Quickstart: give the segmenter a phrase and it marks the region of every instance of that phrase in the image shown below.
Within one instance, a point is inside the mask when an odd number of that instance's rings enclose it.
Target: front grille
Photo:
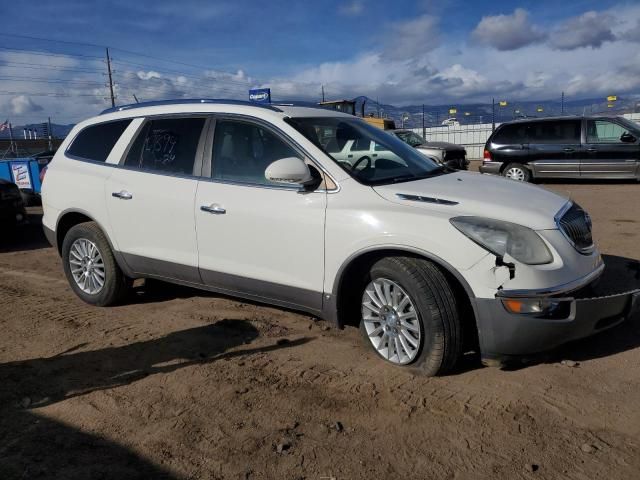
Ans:
[[[584,254],[591,252],[593,250],[592,229],[591,220],[587,212],[583,210],[580,206],[574,203],[558,220],[558,225],[560,229],[578,251]]]

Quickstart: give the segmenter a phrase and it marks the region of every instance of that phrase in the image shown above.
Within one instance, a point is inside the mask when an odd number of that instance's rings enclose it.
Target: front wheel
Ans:
[[[504,177],[514,180],[523,182],[527,182],[531,181],[531,173],[529,169],[525,166],[517,163],[509,163],[505,168],[502,173]]]
[[[105,235],[94,222],[85,222],[72,227],[65,236],[62,247],[62,259],[64,271],[68,281],[73,290],[83,301],[96,306],[107,306],[119,303],[124,299],[130,285],[130,281],[122,272],[116,262],[112,251]]]
[[[453,368],[461,352],[461,322],[452,289],[442,272],[431,262],[421,259],[406,257],[389,257],[378,261],[372,266],[366,279],[361,298],[361,316],[360,329],[363,336],[376,353],[388,362],[398,365],[409,365],[429,376],[445,373]]]

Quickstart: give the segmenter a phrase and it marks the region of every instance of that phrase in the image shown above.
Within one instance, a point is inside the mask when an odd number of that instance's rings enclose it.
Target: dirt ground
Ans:
[[[99,309],[84,304],[68,289],[59,258],[40,233],[38,209],[31,209],[31,225],[12,238],[1,232],[0,254],[0,479],[58,478],[62,479],[141,478],[196,479],[382,479],[394,478],[447,479],[640,479],[640,317],[614,329],[564,348],[542,363],[510,371],[481,367],[476,357],[468,357],[451,377],[423,378],[385,364],[364,346],[355,327],[337,331],[308,316],[159,283],[138,287],[129,305]],[[596,238],[609,266],[605,283],[618,289],[640,287],[640,212],[640,185],[633,183],[553,183],[544,186],[570,195],[593,215]]]

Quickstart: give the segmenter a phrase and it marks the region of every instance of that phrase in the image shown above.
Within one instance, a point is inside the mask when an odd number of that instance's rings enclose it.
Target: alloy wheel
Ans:
[[[511,167],[507,169],[505,173],[505,177],[513,180],[520,181],[524,181],[526,177],[526,173],[525,172],[522,168],[518,167]]]
[[[105,282],[105,268],[102,256],[97,246],[89,240],[85,238],[78,238],[71,246],[69,253],[69,259],[70,271],[77,286],[84,292],[91,295],[98,294],[104,286]]]
[[[420,348],[422,335],[422,327],[412,300],[408,294],[396,283],[386,278],[377,278],[368,284],[363,294],[361,307],[362,319],[369,339],[376,350],[390,362],[398,364],[406,364],[412,362],[418,354]]]

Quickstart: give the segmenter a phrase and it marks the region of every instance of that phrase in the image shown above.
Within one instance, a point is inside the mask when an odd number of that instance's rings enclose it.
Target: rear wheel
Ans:
[[[442,273],[434,264],[425,260],[407,257],[389,257],[378,261],[371,268],[365,280],[361,300],[361,315],[360,330],[366,341],[379,356],[391,363],[398,365],[409,365],[430,376],[444,373],[452,369],[461,351],[461,331],[459,314],[451,287]]]
[[[76,294],[87,303],[98,306],[108,306],[121,302],[125,297],[131,282],[122,272],[116,262],[109,244],[104,234],[95,222],[85,222],[72,227],[65,236],[62,247],[62,258],[64,271],[70,285]]]
[[[517,181],[528,182],[531,180],[531,173],[529,169],[525,166],[517,163],[509,163],[505,168],[502,173],[504,177]]]

